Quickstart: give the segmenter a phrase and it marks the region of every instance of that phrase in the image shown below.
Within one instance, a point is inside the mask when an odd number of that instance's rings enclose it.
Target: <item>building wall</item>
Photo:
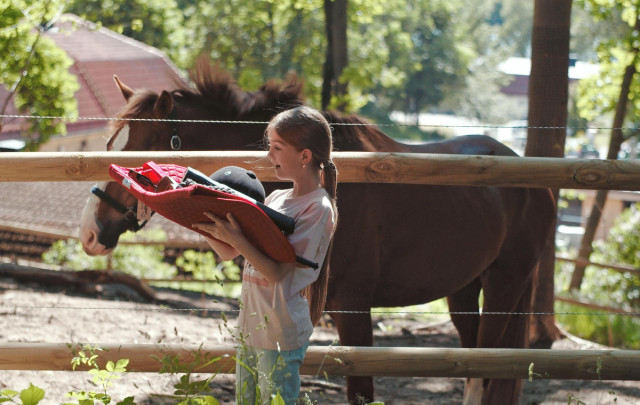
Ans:
[[[97,131],[93,131],[84,133],[77,133],[72,135],[60,136],[54,137],[44,144],[39,149],[40,152],[72,152],[95,151],[106,151],[106,144],[111,134],[105,129]]]
[[[559,209],[559,216],[557,234],[557,240],[563,241],[562,243],[574,248],[579,248],[586,223],[593,209],[597,191],[593,190],[575,190],[580,199],[578,200],[572,200],[570,209]],[[594,237],[594,241],[606,239],[622,211],[631,204],[640,202],[640,193],[636,192],[622,191],[614,191],[608,192],[608,197],[603,208],[601,218]]]

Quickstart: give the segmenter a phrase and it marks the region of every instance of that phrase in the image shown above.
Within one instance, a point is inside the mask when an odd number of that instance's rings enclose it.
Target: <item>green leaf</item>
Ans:
[[[45,391],[42,389],[31,384],[30,384],[29,388],[25,389],[20,392],[20,398],[22,401],[23,405],[35,405],[39,403],[43,399],[45,395]]]
[[[7,389],[2,389],[4,390],[0,390],[0,395],[11,397],[18,395],[18,392],[13,390]]]
[[[286,405],[285,401],[284,400],[280,394],[280,392],[278,392],[272,399],[270,405]]]
[[[208,405],[218,405],[220,404],[218,400],[215,398],[211,396],[204,396],[203,399],[205,404]]]
[[[126,369],[129,363],[129,359],[119,359],[116,364],[115,367],[114,371],[117,372],[123,373],[126,372]]]
[[[200,396],[202,397],[188,398],[178,403],[178,405],[219,405],[219,401],[215,398],[211,396]]]
[[[130,397],[127,397],[121,401],[117,402],[116,405],[135,405],[134,397],[132,396],[128,396]]]

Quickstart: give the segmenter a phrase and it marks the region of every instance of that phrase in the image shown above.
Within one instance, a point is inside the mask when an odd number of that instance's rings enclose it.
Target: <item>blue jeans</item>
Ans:
[[[271,403],[271,399],[279,393],[284,400],[286,405],[295,405],[300,391],[300,375],[299,370],[304,358],[308,345],[307,343],[301,348],[289,351],[281,351],[242,346],[237,349],[236,357],[236,405],[266,405]]]

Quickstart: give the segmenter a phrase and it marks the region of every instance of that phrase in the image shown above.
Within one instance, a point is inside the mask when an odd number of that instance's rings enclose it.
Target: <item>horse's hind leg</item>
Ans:
[[[526,290],[512,311],[520,314],[511,315],[507,323],[504,338],[500,340],[500,347],[505,347],[524,348],[528,346],[529,313],[531,308],[532,288],[531,283],[528,283]],[[522,384],[522,379],[491,379],[484,390],[482,404],[492,405],[497,404],[511,405],[519,403]]]
[[[532,295],[531,273],[536,265],[531,265],[530,271],[525,271],[528,267],[504,265],[500,266],[494,263],[487,276],[483,278],[484,303],[483,312],[487,314],[481,316],[478,338],[478,347],[493,348],[527,348],[528,341],[529,313],[531,309]],[[485,380],[482,405],[511,405],[519,403],[522,381],[518,379],[493,379]]]
[[[451,313],[450,317],[458,332],[461,342],[461,346],[465,348],[475,348],[477,344],[477,338],[480,320],[479,313],[479,297],[481,289],[480,279],[476,279],[455,293],[447,297],[448,306]],[[474,315],[466,313],[476,313]]]
[[[455,293],[447,297],[451,319],[457,330],[460,337],[462,347],[467,348],[475,348],[477,345],[477,340],[480,321],[479,310],[479,298],[481,287],[480,279],[476,279]],[[483,391],[483,383],[482,379],[477,378],[467,379],[465,385],[463,403],[465,405],[475,405],[480,404]]]
[[[373,346],[373,333],[371,315],[367,309],[361,313],[336,313],[331,315],[336,324],[341,345],[348,346]],[[373,401],[374,393],[373,377],[355,377],[351,376],[346,378],[347,388],[347,397],[350,405],[357,405],[366,404]]]

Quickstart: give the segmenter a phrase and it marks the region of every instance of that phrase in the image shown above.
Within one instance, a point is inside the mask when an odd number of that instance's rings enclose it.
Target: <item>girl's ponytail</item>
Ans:
[[[333,246],[333,235],[326,254],[317,280],[305,289],[304,294],[309,303],[311,320],[314,326],[317,324],[321,317],[325,306],[328,287],[329,275],[329,263]],[[336,204],[337,196],[337,169],[331,158],[321,165],[322,169],[322,176],[323,186],[331,198],[332,203],[335,215],[334,226],[334,230],[337,225],[338,215]]]
[[[322,165],[323,183],[324,187],[327,192],[334,202],[334,206],[337,198],[337,169],[332,159],[330,158]]]

